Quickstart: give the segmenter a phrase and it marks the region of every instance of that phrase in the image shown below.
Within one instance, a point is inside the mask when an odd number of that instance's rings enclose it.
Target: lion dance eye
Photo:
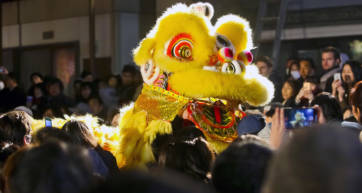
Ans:
[[[174,57],[178,59],[185,60],[192,60],[192,47],[193,47],[192,43],[192,39],[190,35],[182,33],[174,37],[170,42],[167,49],[167,55],[171,57]]]
[[[238,61],[231,61],[233,62],[224,63],[222,67],[222,72],[230,74],[241,74],[245,69],[245,68],[244,64]]]

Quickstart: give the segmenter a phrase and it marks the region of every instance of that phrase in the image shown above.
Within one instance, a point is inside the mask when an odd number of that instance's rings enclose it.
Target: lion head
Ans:
[[[171,7],[158,19],[156,24],[153,28],[134,51],[134,60],[137,65],[140,65],[144,80],[148,84],[156,84],[163,80],[167,79],[167,87],[180,94],[192,98],[206,98],[210,97],[247,103],[253,105],[262,105],[268,103],[272,99],[274,91],[274,86],[269,80],[259,74],[257,69],[254,65],[250,65],[252,59],[252,55],[250,51],[253,47],[252,38],[252,33],[248,22],[244,19],[235,15],[227,15],[218,19],[215,25],[212,25],[210,19],[213,14],[213,7],[207,3],[197,3],[189,6],[182,4],[177,4]]]

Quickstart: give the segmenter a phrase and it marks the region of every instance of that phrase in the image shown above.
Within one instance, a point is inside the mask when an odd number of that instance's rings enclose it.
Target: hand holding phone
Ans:
[[[341,74],[339,73],[335,73],[334,76],[334,80],[341,80]]]

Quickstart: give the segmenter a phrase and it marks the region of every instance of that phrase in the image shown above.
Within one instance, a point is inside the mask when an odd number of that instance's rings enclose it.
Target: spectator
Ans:
[[[54,142],[41,145],[28,150],[16,153],[6,162],[4,170],[6,192],[27,193],[51,193],[55,192],[60,193],[72,193],[87,192],[95,187],[95,179],[91,172],[91,165],[89,156],[87,151],[80,147],[72,146],[62,143],[56,143]]]
[[[87,71],[83,71],[81,74],[81,77],[83,82],[87,82],[92,83],[94,81],[94,77],[93,77],[92,73],[91,73]]]
[[[118,97],[117,92],[121,91],[120,90],[121,82],[118,75],[113,75],[108,78],[107,85],[99,89],[99,95],[104,103],[105,107],[109,109],[119,109],[117,108],[118,102]]]
[[[300,78],[298,80],[297,85],[298,83],[298,88],[301,88],[303,84],[304,81],[309,77],[314,75],[315,69],[314,63],[312,59],[310,58],[304,58],[299,61],[300,69],[299,67]]]
[[[298,89],[296,81],[292,80],[288,80],[284,82],[281,92],[282,92],[283,101],[282,104],[287,107],[294,107],[296,106],[295,101],[295,96],[297,95]]]
[[[87,113],[91,113],[91,111],[90,107],[88,103],[90,98],[95,95],[95,93],[92,88],[92,84],[88,82],[82,82],[80,89],[80,99],[81,100],[77,101],[77,104],[75,108],[75,112],[82,115]]]
[[[104,107],[102,100],[98,97],[91,97],[88,102],[88,104],[90,108],[91,112],[93,115],[98,117],[104,120],[106,120],[107,115],[107,111],[106,107]]]
[[[255,60],[255,64],[258,68],[259,69],[259,73],[263,76],[269,78],[270,75],[272,71],[272,66],[273,66],[271,58],[270,58],[267,56],[264,56],[260,57]]]
[[[112,177],[110,180],[108,180],[97,189],[94,190],[93,193],[105,192],[106,193],[119,193],[123,192],[132,193],[214,193],[213,189],[205,185],[201,184],[189,179],[186,177],[172,171],[164,170],[158,170],[151,173],[147,172],[132,170],[125,170]]]
[[[360,81],[356,83],[352,90],[352,94],[350,96],[350,103],[352,107],[353,116],[354,116],[357,121],[361,124],[362,124],[362,81]]]
[[[342,67],[341,79],[337,79],[332,82],[332,95],[336,98],[337,98],[341,106],[341,108],[343,112],[347,109],[348,109],[350,105],[348,100],[350,91],[354,84],[360,80],[361,80],[362,73],[361,66],[359,62],[350,60],[345,63]]]
[[[36,72],[35,72],[31,74],[30,77],[31,85],[27,92],[28,93],[26,94],[31,96],[33,92],[34,86],[38,84],[42,84],[44,82],[44,78],[43,77],[40,73]]]
[[[111,153],[107,151],[102,149],[98,144],[97,140],[89,130],[86,124],[80,121],[71,120],[64,124],[63,128],[61,129],[71,137],[71,143],[73,144],[82,146],[88,149],[91,157],[94,168],[94,171],[100,175],[105,177],[118,171],[118,169],[115,157]]]
[[[341,122],[343,119],[342,111],[341,110],[338,101],[331,94],[324,92],[319,94],[315,97],[311,103],[311,107],[317,105],[318,121],[321,124],[329,122]]]
[[[70,135],[69,137],[69,134],[58,128],[50,127],[45,127],[37,131],[32,142],[32,143],[36,145],[40,145],[55,141],[68,143],[72,143],[72,139]]]
[[[15,77],[15,74],[11,73],[8,73],[5,77],[5,79],[6,89],[3,90],[2,99],[0,99],[0,106],[2,107],[3,111],[8,111],[13,109],[16,107],[21,106],[25,106],[26,104],[26,96],[23,90],[18,86],[18,82]]]
[[[34,118],[40,119],[42,116],[42,112],[44,111],[45,107],[47,104],[46,92],[44,84],[40,83],[33,86],[32,93],[29,94],[31,95],[27,97],[27,103],[31,102],[30,103],[30,108],[33,112],[34,114]]]
[[[316,78],[313,77],[309,77],[304,81],[303,86],[300,90],[295,99],[296,105],[299,106],[303,107],[304,106],[309,106],[312,101],[316,95],[320,92],[318,81]]]
[[[300,66],[298,62],[296,61],[292,63],[291,63],[289,68],[288,70],[289,74],[287,74],[287,79],[298,80],[300,77]]]
[[[323,72],[320,78],[320,87],[323,91],[330,92],[332,91],[331,86],[331,84],[333,80],[333,75],[338,72],[339,72],[340,57],[340,53],[336,48],[332,47],[327,47],[322,50],[322,61],[321,65],[323,70]]]
[[[288,58],[287,62],[285,64],[285,70],[286,68],[285,77],[288,78],[289,78],[291,74],[291,65],[297,63],[298,63],[298,59],[296,58],[290,57],[292,58]]]
[[[275,88],[274,98],[273,101],[281,101],[282,99],[280,91],[282,86],[280,82],[281,79],[285,77],[281,76],[281,78],[278,74],[278,73],[273,72],[273,75],[272,73],[272,68],[273,64],[271,58],[270,58],[267,56],[261,56],[255,60],[255,64],[258,68],[261,75],[269,79],[274,84]]]
[[[68,97],[63,94],[63,88],[64,90],[63,83],[57,78],[51,78],[48,83],[46,87],[48,94],[48,104],[53,108],[59,108],[64,107],[69,108],[67,107],[73,106],[73,101]]]
[[[194,127],[185,127],[181,128],[178,128],[177,131],[174,131],[173,135],[167,135],[163,136],[163,140],[158,140],[153,143],[159,143],[159,150],[155,151],[154,147],[155,156],[159,165],[163,167],[169,168],[187,175],[200,182],[208,183],[210,179],[209,180],[208,174],[211,170],[211,165],[214,159],[214,155],[211,151],[207,142],[204,138],[202,132],[198,130]],[[155,144],[152,145],[155,147]]]
[[[323,192],[334,193],[352,193],[359,192],[362,188],[362,184],[360,183],[362,166],[362,147],[358,139],[351,133],[347,130],[341,129],[339,125],[316,125],[311,128],[305,128],[295,131],[288,143],[281,147],[272,160],[262,193],[319,193]]]
[[[0,142],[9,142],[19,146],[24,146],[30,144],[31,140],[31,124],[32,118],[26,113],[22,111],[11,111],[2,115],[0,118]]]
[[[75,80],[73,84],[73,100],[77,102],[80,101],[81,95],[80,93],[82,81],[80,80]]]
[[[216,158],[212,171],[212,181],[216,189],[220,193],[236,193],[240,192],[247,193],[259,193],[266,175],[267,168],[272,157],[272,152],[266,142],[255,136],[251,135],[244,135],[237,139],[224,151]]]
[[[133,100],[137,86],[138,86],[135,81],[135,77],[137,72],[135,65],[129,64],[125,66],[124,67],[121,75],[122,85],[120,89],[119,98],[120,96],[120,102],[118,102],[122,105],[127,104]]]

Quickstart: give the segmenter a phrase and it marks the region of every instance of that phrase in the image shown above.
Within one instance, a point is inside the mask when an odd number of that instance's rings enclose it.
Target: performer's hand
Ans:
[[[283,137],[285,132],[284,111],[284,109],[277,108],[276,107],[275,112],[272,118],[271,135],[271,147],[275,149],[278,149],[282,142]]]
[[[145,83],[149,85],[153,85],[157,79],[158,79],[160,75],[160,71],[159,67],[155,66],[151,60],[148,63],[141,66],[141,74],[143,79]]]

